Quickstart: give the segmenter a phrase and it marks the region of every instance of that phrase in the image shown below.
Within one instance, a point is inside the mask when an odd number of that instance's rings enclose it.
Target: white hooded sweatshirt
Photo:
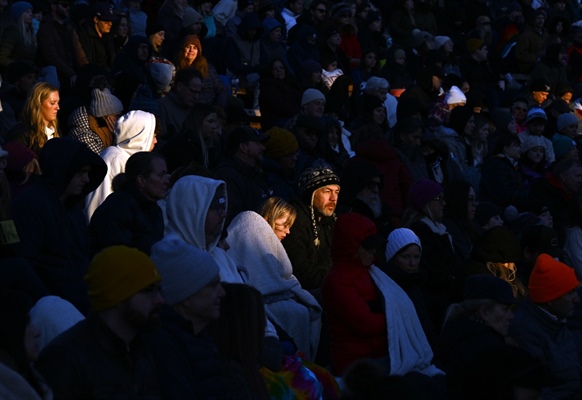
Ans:
[[[113,191],[112,186],[112,182],[115,176],[125,171],[125,166],[128,159],[135,153],[143,151],[151,151],[153,147],[154,142],[156,122],[154,114],[137,110],[131,111],[120,118],[116,123],[114,131],[116,138],[117,145],[108,147],[102,151],[100,155],[107,165],[108,171],[106,176],[100,186],[86,197],[86,213],[89,221],[97,208]]]

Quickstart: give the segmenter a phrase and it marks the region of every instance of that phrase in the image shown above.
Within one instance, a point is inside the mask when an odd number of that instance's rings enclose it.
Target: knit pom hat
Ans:
[[[528,112],[525,121],[526,125],[531,121],[535,119],[542,119],[547,122],[547,116],[545,112],[542,108],[536,107],[532,107]]]
[[[538,304],[547,303],[557,299],[575,289],[580,285],[575,273],[574,269],[563,263],[557,261],[548,254],[540,254],[537,259],[529,280],[528,288],[531,301]]]
[[[14,3],[13,3],[10,8],[10,13],[11,17],[13,20],[17,20],[25,11],[29,9],[33,10],[33,6],[28,2],[23,1],[19,1]]]
[[[414,244],[418,245],[422,253],[422,246],[420,240],[416,234],[411,230],[407,228],[398,228],[391,232],[388,237],[388,241],[385,253],[386,261],[390,261],[398,252],[409,245]]]
[[[294,135],[289,131],[278,127],[274,127],[267,131],[267,134],[271,137],[265,144],[265,155],[275,160],[279,160],[284,157],[297,151],[299,147],[298,142]]]
[[[535,147],[543,147],[545,152],[545,144],[544,137],[542,136],[537,136],[529,135],[522,144],[521,149],[521,154],[524,154],[531,149]]]
[[[425,178],[421,178],[410,187],[408,195],[409,201],[411,206],[417,210],[420,211],[433,199],[440,194],[443,193],[443,188],[436,182]]]
[[[574,140],[567,136],[559,134],[555,134],[552,138],[552,142],[556,160],[560,159],[573,149],[576,148],[576,143]]]
[[[158,92],[168,92],[170,89],[170,83],[174,77],[175,71],[175,65],[168,60],[164,58],[157,58],[152,60],[146,65],[146,70],[150,78],[151,83],[154,89]]]
[[[117,245],[106,248],[94,256],[89,266],[87,275],[83,277],[89,288],[89,299],[93,310],[97,312],[109,309],[114,307],[143,289],[161,280],[160,276],[153,261],[144,253],[134,248],[130,248],[126,246]]]
[[[121,114],[123,110],[123,105],[119,99],[115,96],[106,88],[102,90],[97,88],[92,90],[92,98],[89,107],[89,113],[95,117],[102,117],[117,114]]]
[[[450,104],[465,103],[467,102],[467,99],[464,93],[456,86],[452,86],[445,96],[445,100],[446,104]]]
[[[326,100],[325,95],[324,97],[323,93],[316,89],[310,88],[305,90],[302,96],[301,104],[301,108],[302,107],[314,101],[321,100],[325,102]]]
[[[559,116],[557,120],[557,126],[558,132],[559,132],[566,127],[570,125],[576,124],[579,122],[578,121],[574,115],[570,113],[564,113]]]
[[[300,193],[302,197],[311,199],[311,194],[318,189],[328,185],[341,185],[338,177],[329,166],[321,165],[314,165],[314,166],[305,170],[300,176],[298,185]]]
[[[166,302],[170,305],[176,304],[197,293],[219,276],[219,268],[217,264],[209,253],[186,243],[176,235],[168,235],[162,240],[153,245],[151,251],[151,258],[157,266],[162,278],[162,289]]]
[[[446,42],[451,41],[452,41],[450,37],[446,36],[436,36],[435,38],[434,36],[435,48],[437,50],[441,48]]]

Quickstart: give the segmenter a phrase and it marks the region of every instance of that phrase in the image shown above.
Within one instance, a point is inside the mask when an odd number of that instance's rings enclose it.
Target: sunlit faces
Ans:
[[[340,188],[338,185],[328,185],[323,187],[316,190],[313,195],[313,207],[322,215],[327,217],[332,216],[335,211],[337,204]]]
[[[201,129],[201,134],[204,139],[208,139],[214,136],[218,136],[220,132],[220,124],[216,113],[211,113],[203,119]]]
[[[167,171],[166,161],[164,159],[156,157],[151,161],[151,173],[147,176],[140,176],[138,179],[138,185],[143,194],[150,200],[155,201],[162,199],[166,196],[169,185],[169,177]]]
[[[193,44],[188,44],[183,48],[183,52],[184,58],[190,62],[193,62],[196,58],[198,54],[198,48]]]
[[[502,335],[506,336],[508,332],[509,326],[514,317],[511,306],[498,303],[488,306],[482,306],[479,310],[479,315],[482,320],[489,326]]]
[[[94,25],[97,32],[99,36],[109,33],[112,27],[112,21],[105,21],[100,19],[96,17],[94,17]]]
[[[285,69],[282,63],[283,62],[276,60],[273,64],[271,72],[272,72],[273,77],[277,79],[281,79],[281,80],[285,78]]]
[[[91,168],[89,165],[86,165],[73,175],[69,181],[65,189],[61,195],[61,199],[65,200],[73,196],[78,196],[82,193],[85,186],[90,182],[89,175]]]
[[[570,104],[571,100],[572,100],[573,94],[572,92],[566,92],[559,97],[568,104]]]
[[[151,42],[154,47],[161,47],[165,39],[165,31],[162,30],[162,31],[157,32],[152,35],[151,36]]]
[[[419,246],[415,244],[410,244],[402,249],[394,256],[393,261],[394,265],[399,268],[405,272],[411,274],[420,272],[420,266],[421,250]]]
[[[532,96],[537,103],[542,104],[548,98],[549,92],[539,91],[534,91],[533,93],[532,91]]]
[[[50,93],[48,97],[43,101],[41,103],[40,108],[41,114],[43,121],[46,126],[52,126],[52,123],[57,119],[57,115],[59,108],[60,97],[58,90]]]
[[[535,165],[539,164],[544,158],[545,152],[545,151],[544,147],[540,146],[535,146],[528,150],[525,154],[528,160],[532,162]]]
[[[282,240],[290,233],[290,229],[292,225],[289,221],[289,213],[285,213],[274,221],[274,232],[278,239]]]
[[[161,322],[160,313],[161,308],[165,301],[161,292],[161,288],[159,283],[155,283],[141,290],[123,302],[118,306],[122,314],[122,319],[134,329],[138,331],[147,331],[158,328]]]

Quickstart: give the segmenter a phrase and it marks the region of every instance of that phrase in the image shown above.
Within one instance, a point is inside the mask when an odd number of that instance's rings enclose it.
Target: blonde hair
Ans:
[[[514,262],[509,262],[505,263],[497,262],[486,262],[486,266],[489,271],[495,276],[504,280],[510,284],[512,288],[513,294],[517,299],[524,299],[527,295],[527,289],[525,285],[516,277],[517,273],[517,268]]]
[[[32,24],[28,27],[24,22],[24,11],[16,21],[16,27],[22,36],[24,40],[25,45],[28,47],[37,47],[37,39],[33,29]]]
[[[34,85],[27,98],[22,112],[23,120],[27,125],[25,134],[26,140],[26,144],[33,149],[39,149],[43,147],[47,140],[45,129],[46,128],[41,111],[41,104],[54,92],[58,92],[58,88],[46,82],[41,82]],[[57,120],[50,122],[49,128],[54,129],[54,137],[58,137],[58,123]]]
[[[271,197],[265,201],[259,210],[259,214],[267,221],[273,230],[275,229],[275,220],[276,220],[286,215],[288,215],[285,226],[290,228],[294,224],[297,214],[295,208],[291,204],[279,197]]]

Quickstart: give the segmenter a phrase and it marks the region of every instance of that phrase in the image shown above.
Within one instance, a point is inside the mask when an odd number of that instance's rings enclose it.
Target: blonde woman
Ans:
[[[290,232],[290,228],[294,224],[297,214],[295,208],[289,203],[278,197],[272,197],[267,199],[263,205],[259,210],[259,214],[266,220],[273,230],[275,234],[280,241],[284,239]]]
[[[19,1],[12,4],[10,8],[10,18],[13,24],[8,26],[4,32],[2,38],[2,46],[0,46],[0,66],[4,69],[15,61],[24,61],[34,65],[36,56],[37,44],[36,36],[32,27],[33,14],[33,8],[30,3],[23,1]]]
[[[60,99],[58,89],[50,83],[42,82],[33,86],[26,100],[23,110],[23,122],[15,127],[9,135],[9,141],[18,141],[23,143],[37,154],[47,141],[60,136],[58,130],[57,114],[60,108],[59,105]]]

